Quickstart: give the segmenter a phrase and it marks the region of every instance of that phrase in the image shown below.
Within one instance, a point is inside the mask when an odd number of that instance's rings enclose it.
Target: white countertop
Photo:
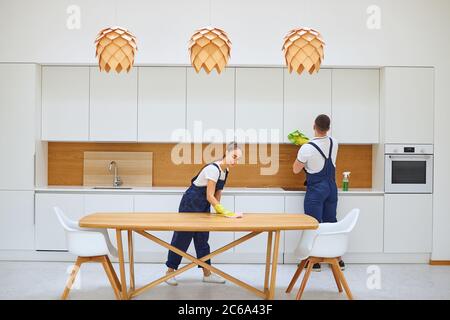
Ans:
[[[113,189],[115,188],[107,189],[95,189],[90,186],[45,186],[41,187],[36,187],[35,190],[38,193],[51,193],[55,192],[64,193],[130,193],[134,194],[143,193],[168,194],[178,194],[183,193],[186,189],[186,187],[133,187],[130,189]],[[223,192],[225,194],[272,194],[289,195],[304,194],[306,191],[294,190],[284,190],[281,188],[246,188],[226,187]],[[345,192],[339,189],[339,194],[341,195],[350,194],[348,195],[355,194],[378,194],[383,195],[385,191],[368,188],[350,188],[350,190]]]

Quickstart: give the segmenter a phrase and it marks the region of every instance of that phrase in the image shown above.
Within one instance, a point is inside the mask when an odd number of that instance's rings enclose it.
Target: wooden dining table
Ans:
[[[122,299],[127,300],[137,296],[163,282],[196,266],[201,266],[237,285],[249,290],[258,296],[265,299],[273,299],[275,292],[277,266],[279,255],[280,235],[283,230],[305,230],[318,228],[318,221],[312,217],[304,214],[256,213],[245,213],[242,218],[232,219],[211,213],[160,213],[138,212],[98,212],[83,217],[79,222],[79,226],[85,228],[95,228],[116,229],[116,234],[120,274],[120,290],[119,295]],[[263,290],[254,287],[245,282],[234,277],[207,263],[206,261],[262,233],[267,233],[266,264]],[[192,262],[172,272],[139,288],[135,287],[134,268],[133,231],[187,259]],[[248,232],[246,235],[227,244],[205,256],[197,258],[179,249],[151,234],[150,231],[195,231]],[[125,267],[125,260],[122,236],[123,231],[127,231],[129,263],[130,285],[127,289]]]

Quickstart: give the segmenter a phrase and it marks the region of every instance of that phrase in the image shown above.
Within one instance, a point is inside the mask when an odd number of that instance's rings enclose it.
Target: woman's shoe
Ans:
[[[175,276],[166,280],[165,281],[168,285],[175,286],[179,285],[178,284],[176,277]],[[173,273],[171,272],[166,272],[166,275],[170,273]]]
[[[214,274],[210,274],[209,276],[203,276],[203,282],[210,283],[217,283],[222,284],[226,283],[225,279],[219,276]]]

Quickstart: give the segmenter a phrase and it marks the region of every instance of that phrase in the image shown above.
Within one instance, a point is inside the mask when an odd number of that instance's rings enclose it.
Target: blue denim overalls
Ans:
[[[210,212],[210,204],[207,200],[207,187],[197,187],[194,183],[199,174],[198,174],[193,178],[191,180],[191,185],[184,194],[180,203],[179,212]],[[185,232],[175,231],[172,239],[171,244],[181,250],[186,252],[193,238],[194,240],[195,249],[198,258],[208,255],[210,252],[210,248],[208,242],[209,236],[209,232]],[[166,266],[170,268],[177,269],[183,257],[169,250]],[[203,167],[202,170],[209,165],[214,165],[219,171],[219,178],[216,184],[215,192],[224,188],[228,175],[228,171],[226,171],[225,178],[224,180],[220,180],[220,173],[221,171],[219,167],[216,163],[212,163]],[[211,264],[209,259],[206,263]]]
[[[319,147],[314,142],[309,142],[309,144],[316,148],[325,160],[324,168],[320,172],[312,174],[306,172],[307,184],[307,189],[304,202],[304,207],[305,213],[317,219],[319,223],[328,222],[336,222],[336,213],[338,197],[337,196],[337,188],[335,178],[335,167],[332,161],[333,140],[330,138],[330,149],[328,159]]]

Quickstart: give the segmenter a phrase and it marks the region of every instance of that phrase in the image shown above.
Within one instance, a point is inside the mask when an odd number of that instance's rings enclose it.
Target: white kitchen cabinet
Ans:
[[[234,136],[234,120],[235,114],[234,110],[235,88],[235,68],[226,68],[220,75],[215,73],[207,74],[203,72],[198,73],[192,68],[187,68],[187,127],[190,137],[189,141],[200,142],[216,142],[220,143],[232,141]]]
[[[338,200],[337,217],[338,221],[343,219],[353,208],[360,208],[360,214],[357,222],[349,237],[348,252],[351,253],[379,253],[383,252],[383,223],[384,197],[381,195],[371,195],[367,196],[361,195],[349,195],[340,193]]]
[[[283,141],[281,136],[283,133],[283,69],[279,68],[236,68],[236,120],[235,124],[237,141],[244,142],[277,143]]]
[[[270,195],[237,195],[235,198],[235,211],[238,212],[244,213],[244,215],[249,215],[253,213],[275,213],[284,214],[284,196]],[[249,240],[235,247],[235,252],[238,253],[259,254],[260,259],[265,259],[265,255],[267,248],[267,232],[264,232]],[[282,260],[282,254],[284,250],[284,233],[281,234],[279,250],[280,256],[280,263]],[[237,239],[249,233],[250,232],[235,232],[235,239]]]
[[[36,108],[40,94],[40,67],[32,64],[0,64],[0,148],[1,152],[0,161],[0,189],[9,190],[34,190],[34,156],[35,152]]]
[[[134,206],[135,212],[177,212],[182,195],[181,194],[177,195],[136,195],[134,198]],[[134,233],[134,241],[135,251],[140,252],[158,252],[163,253],[169,250],[138,234]],[[173,232],[169,231],[149,231],[149,233],[169,243],[171,242]]]
[[[284,263],[297,263],[299,262],[295,254],[295,251],[301,238],[303,231],[291,230],[293,231],[285,231],[284,252]],[[304,195],[295,195],[290,196],[285,196],[285,214],[293,214],[304,213]]]
[[[70,219],[77,221],[85,215],[84,208],[84,197],[82,194],[78,194],[38,193],[35,198],[35,212],[36,220],[35,224],[36,236],[36,250],[67,250],[65,232],[62,226],[58,220],[53,208],[56,206],[60,208]]]
[[[305,76],[299,76],[296,72],[290,73],[284,68],[284,125],[283,142],[289,142],[287,135],[291,132],[297,129],[305,134],[310,138],[314,137],[313,125],[316,117],[320,114],[326,114],[331,117],[331,75],[332,71],[329,69],[322,69],[316,74]]]
[[[89,67],[46,66],[42,68],[42,140],[55,141],[89,141]]]
[[[186,126],[186,68],[182,67],[139,67],[138,83],[139,87],[138,92],[138,142],[172,142],[172,135],[174,131],[180,129],[184,130]]]
[[[117,74],[113,72],[110,73],[100,72],[97,67],[90,67],[90,141],[137,141],[137,72],[138,68],[132,68],[129,73],[123,73]]]
[[[333,136],[341,143],[364,144],[374,144],[379,143],[380,110],[379,69],[334,69],[332,72],[332,122]]]
[[[400,143],[429,144],[433,144],[434,126],[434,68],[387,67],[382,70],[382,93],[384,101],[385,143]]]
[[[0,191],[0,250],[34,250],[34,191]]]
[[[385,212],[384,235],[384,251],[387,253],[427,253],[431,252],[432,244],[432,194],[385,194]]]
[[[134,199],[133,195],[117,194],[86,194],[84,200],[85,212],[85,216],[97,212],[106,212],[110,213],[117,212],[134,212]],[[122,239],[124,251],[128,251],[127,236],[127,232],[123,230],[122,235]],[[108,230],[112,242],[116,247],[117,243],[116,232],[112,230]]]

